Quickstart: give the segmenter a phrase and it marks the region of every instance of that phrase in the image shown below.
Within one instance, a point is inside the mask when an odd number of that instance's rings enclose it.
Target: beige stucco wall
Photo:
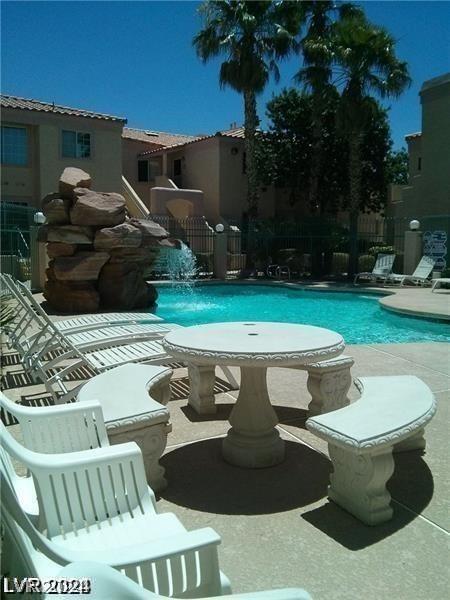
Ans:
[[[182,161],[182,187],[188,189],[193,189],[202,190],[204,195],[204,203],[205,217],[214,221],[220,216],[220,169],[219,142],[218,138],[213,138],[187,145],[177,152],[170,153],[168,157],[168,174],[171,178],[173,174],[172,166],[174,159],[184,157],[184,161]]]
[[[240,139],[215,136],[210,138],[186,145],[179,148],[156,154],[152,157],[165,154],[163,164],[165,168],[164,174],[175,182],[182,190],[202,190],[203,196],[204,216],[213,223],[219,221],[221,217],[239,220],[246,209],[247,177],[242,171],[244,140]],[[130,158],[136,151],[129,143],[123,145],[124,151],[124,174],[144,202],[148,203],[149,189],[153,183],[141,185],[133,177],[133,168],[137,169],[137,156]],[[259,215],[263,218],[274,216],[275,208],[275,192],[273,186],[260,190]],[[181,177],[175,177],[174,165],[175,160],[181,160]],[[161,194],[157,194],[158,202],[154,196],[151,203],[152,208],[161,207]],[[199,212],[197,206],[195,213]]]
[[[396,203],[394,216],[414,218],[418,218],[430,215],[440,215],[449,213],[450,201],[450,109],[450,73],[424,83],[420,94],[422,106],[422,132],[421,137],[407,138],[410,161],[410,173],[408,185],[402,188],[401,202]],[[421,157],[421,171],[418,170],[418,161]]]
[[[36,207],[40,206],[41,198],[58,189],[58,180],[65,167],[72,166],[80,168],[89,173],[93,181],[92,188],[101,191],[121,192],[122,159],[121,154],[121,135],[123,123],[83,117],[76,117],[15,109],[2,109],[2,125],[26,125],[31,134],[29,138],[31,151],[30,165],[26,167],[2,165],[1,187],[3,200],[25,200]],[[91,158],[62,158],[62,129],[91,133]]]
[[[247,177],[242,168],[243,164],[244,144],[244,140],[240,139],[225,137],[219,138],[220,170],[220,213],[222,216],[239,220],[243,212],[247,212]],[[273,217],[275,209],[275,191],[273,186],[260,188],[260,193],[258,205],[258,214],[260,218],[264,218]]]

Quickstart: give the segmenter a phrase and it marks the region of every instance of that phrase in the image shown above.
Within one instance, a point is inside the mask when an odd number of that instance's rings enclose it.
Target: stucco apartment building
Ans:
[[[122,130],[126,122],[125,118],[62,106],[50,103],[1,94],[1,165],[2,169],[1,182],[1,191],[2,201],[13,202],[39,207],[43,197],[57,189],[60,175],[66,166],[75,166],[81,168],[92,176],[94,189],[111,192],[120,192],[122,188]]]
[[[180,202],[191,203],[190,216],[201,215],[214,222],[220,219],[239,220],[246,207],[247,178],[243,127],[235,126],[228,130],[220,131],[212,135],[196,136],[175,136],[171,134],[124,129],[124,174],[143,201],[153,213],[160,213],[162,209],[161,199],[167,196],[161,192],[157,194],[155,188],[170,187],[170,180],[181,190],[178,194]],[[275,190],[270,187],[262,189],[259,205],[259,213],[262,218],[273,216],[275,209]],[[200,191],[203,196],[203,201],[197,199],[190,191]],[[142,147],[139,152],[139,143],[147,148]],[[170,193],[174,199],[177,193]],[[130,137],[134,138],[132,147]]]
[[[393,186],[390,202],[386,211],[388,216],[393,217],[395,239],[402,239],[404,231],[408,229],[411,219],[419,219],[423,242],[423,253],[433,257],[435,261],[435,268],[440,271],[449,265],[448,252],[448,242],[450,234],[450,72],[424,82],[419,94],[422,108],[422,131],[405,136],[408,147],[409,163],[408,186]]]
[[[450,211],[450,72],[424,82],[420,91],[420,99],[422,107],[422,131],[405,136],[408,147],[409,161],[409,180],[407,186],[398,187],[394,195],[389,214],[398,217],[420,218],[429,216],[448,215]]]

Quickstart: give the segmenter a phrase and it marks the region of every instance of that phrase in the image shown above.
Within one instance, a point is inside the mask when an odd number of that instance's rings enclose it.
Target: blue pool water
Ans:
[[[263,285],[213,284],[197,286],[191,291],[169,286],[158,286],[158,306],[154,312],[166,320],[186,326],[214,322],[257,320],[308,324],[328,328],[339,332],[348,344],[387,343],[433,341],[450,341],[450,329],[448,324],[394,314],[381,308],[378,302],[379,296],[350,293],[307,291],[291,288]]]

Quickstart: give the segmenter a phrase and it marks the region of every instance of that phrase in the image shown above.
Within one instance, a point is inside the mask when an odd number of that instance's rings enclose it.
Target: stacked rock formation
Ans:
[[[46,299],[52,307],[61,312],[93,312],[100,308],[122,310],[153,306],[157,297],[156,289],[145,281],[152,269],[153,264],[161,246],[175,247],[174,243],[168,240],[168,232],[152,220],[129,219],[126,215],[125,200],[120,194],[96,192],[90,189],[91,179],[87,173],[75,168],[65,168],[59,183],[59,192],[48,195],[43,200],[43,209],[48,224],[41,228],[40,239],[47,242],[47,253],[50,259],[44,293]]]

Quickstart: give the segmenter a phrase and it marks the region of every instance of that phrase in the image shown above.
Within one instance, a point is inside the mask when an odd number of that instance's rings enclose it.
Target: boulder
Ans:
[[[77,225],[101,226],[105,227],[118,225],[125,221],[125,199],[120,194],[114,193],[105,193],[92,191],[85,188],[78,187],[73,190],[75,201],[70,212],[70,216],[72,224]]]
[[[63,282],[50,279],[45,284],[43,295],[46,299],[52,308],[60,312],[65,313],[94,312],[98,311],[99,307],[99,295],[93,284],[86,282]]]
[[[133,218],[129,220],[129,223],[140,230],[142,234],[142,246],[152,246],[157,245],[160,240],[168,237],[169,233],[162,227],[160,225],[149,219],[147,220]]]
[[[94,237],[94,230],[90,227],[83,227],[71,225],[64,226],[51,226],[41,227],[38,234],[47,240],[49,242],[61,242],[71,244],[92,244]],[[42,238],[38,241],[44,241]]]
[[[118,310],[128,310],[147,307],[152,305],[156,302],[157,294],[156,289],[146,284],[143,279],[142,272],[136,264],[128,263],[120,263],[112,264],[108,263],[101,271],[98,285],[101,307]]]
[[[77,244],[72,244],[57,242],[52,242],[47,244],[47,254],[49,257],[51,259],[64,256],[72,256],[75,252],[77,248]]]
[[[111,228],[104,228],[96,232],[94,243],[95,250],[109,250],[113,248],[136,248],[140,246],[142,241],[142,235],[141,231],[129,223],[126,222]]]
[[[55,276],[58,281],[93,281],[97,280],[101,269],[109,259],[109,255],[104,252],[79,252],[72,256],[61,257],[55,258],[53,266]]]
[[[70,212],[71,201],[67,199],[63,199],[59,193],[53,193],[46,196],[42,201],[42,210],[47,219],[47,224],[70,224]]]
[[[111,258],[110,260],[111,264],[118,263],[129,263],[127,262],[135,263],[139,265],[147,265],[153,263],[160,250],[156,247],[140,247],[138,248],[112,248],[109,252]]]
[[[73,167],[68,167],[64,169],[59,181],[59,192],[63,198],[71,199],[74,197],[73,194],[75,188],[90,188],[91,184],[91,178],[89,174],[80,169]]]

